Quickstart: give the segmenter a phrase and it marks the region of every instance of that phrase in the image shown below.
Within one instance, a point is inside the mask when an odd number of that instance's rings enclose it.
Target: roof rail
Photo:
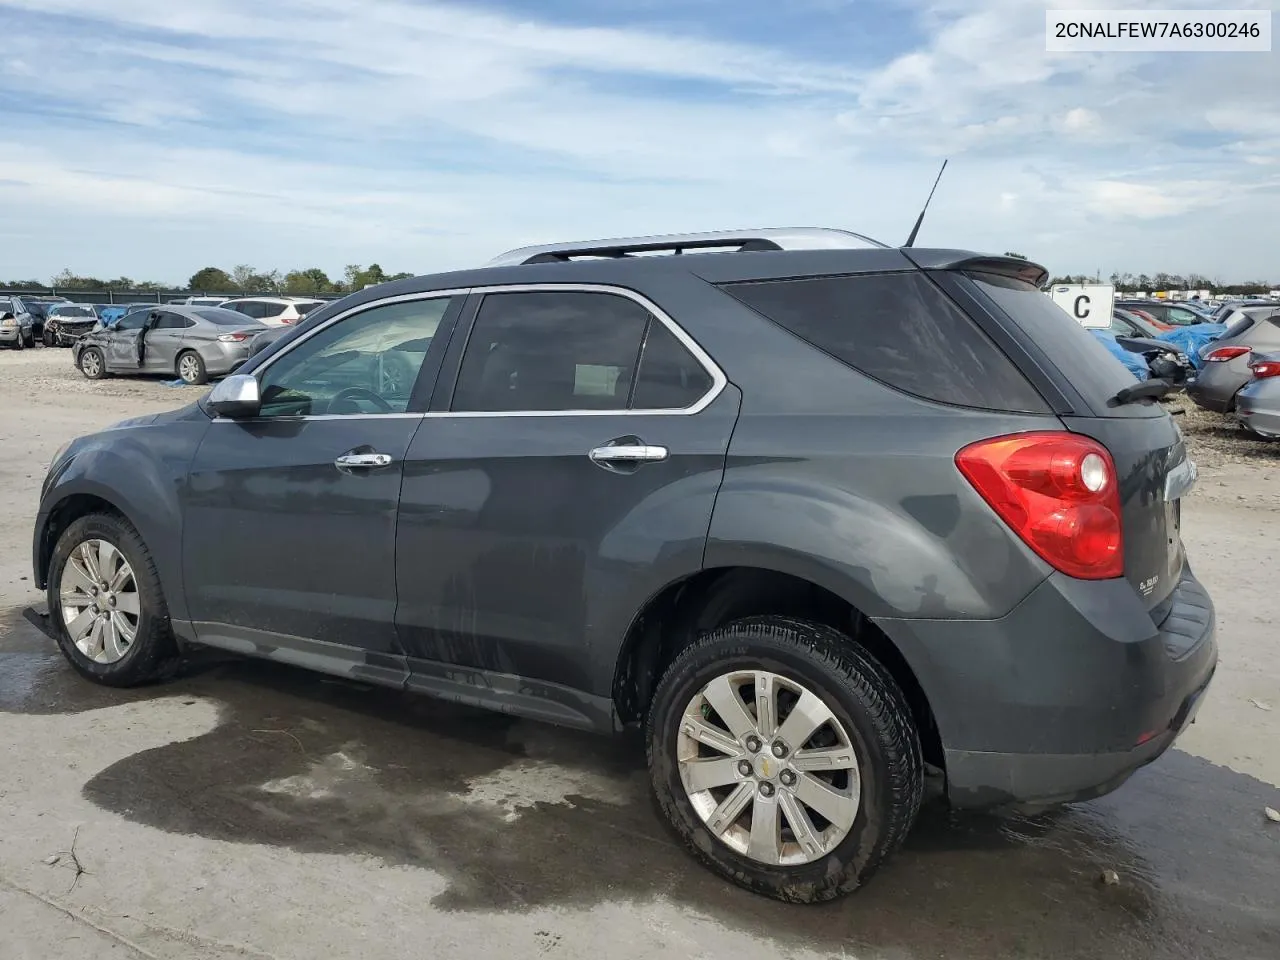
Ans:
[[[853,232],[830,228],[763,228],[753,230],[719,231],[535,245],[510,250],[489,261],[485,266],[499,266],[568,261],[576,257],[622,258],[637,254],[667,251],[675,255],[694,250],[730,249],[736,252],[798,250],[887,248],[886,244]]]

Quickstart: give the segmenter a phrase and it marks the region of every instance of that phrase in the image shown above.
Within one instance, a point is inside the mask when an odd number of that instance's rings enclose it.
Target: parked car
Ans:
[[[274,327],[255,336],[250,346],[249,355],[251,357],[256,355],[274,343],[291,330],[292,326],[281,325]]]
[[[117,320],[112,327],[90,332],[73,344],[73,360],[86,378],[98,379],[111,374],[175,374],[188,384],[204,384],[212,376],[226,375],[248,357],[249,341],[265,326],[235,312],[213,307],[166,307],[134,311]]]
[[[159,306],[152,302],[135,302],[124,304],[114,304],[102,306],[97,310],[101,328],[110,328],[122,317],[136,310],[150,310],[155,309]]]
[[[1250,379],[1250,354],[1280,350],[1280,306],[1238,306],[1228,316],[1228,324],[1221,336],[1200,348],[1201,367],[1187,383],[1187,395],[1200,407],[1220,413],[1234,412],[1238,393]]]
[[[1155,399],[1168,385],[1138,381],[1040,291],[1048,271],[1021,258],[886,246],[844,230],[776,230],[611,240],[516,249],[483,268],[378,284],[318,312],[192,404],[74,440],[53,458],[34,528],[34,581],[47,590],[48,628],[75,670],[96,682],[124,687],[164,676],[185,644],[217,647],[594,731],[643,727],[652,786],[671,827],[696,857],[732,882],[787,901],[827,901],[859,887],[906,838],[921,802],[927,763],[939,772],[953,806],[1038,808],[1107,793],[1164,752],[1193,718],[1216,665],[1213,604],[1184,558],[1179,501],[1196,477],[1177,426]]]
[[[19,350],[36,345],[35,327],[37,322],[21,297],[0,297],[0,345]]]
[[[1110,334],[1122,349],[1140,356],[1146,365],[1148,376],[1162,379],[1174,386],[1183,386],[1193,369],[1189,356],[1172,344],[1164,341],[1154,335],[1160,332],[1155,326],[1127,311],[1116,309],[1109,329],[1096,331],[1099,335]]]
[[[43,328],[48,311],[52,306],[70,302],[64,297],[53,295],[24,295],[20,298],[33,318],[33,335],[36,340],[43,340]]]
[[[290,325],[295,324],[312,310],[325,304],[323,300],[300,298],[273,298],[260,297],[229,300],[221,305],[225,308],[235,310],[269,325]]]
[[[1214,314],[1214,320],[1221,323],[1229,322],[1229,318],[1233,311],[1245,307],[1261,307],[1270,306],[1280,310],[1280,301],[1251,296],[1247,298],[1234,298],[1226,300],[1217,307]]]
[[[1149,319],[1129,310],[1116,307],[1113,311],[1113,319],[1109,329],[1118,336],[1129,336],[1154,338],[1164,331],[1168,325],[1158,325]]]
[[[1280,351],[1252,355],[1249,363],[1251,378],[1237,395],[1236,416],[1246,430],[1258,436],[1273,439],[1280,439]]]
[[[98,321],[98,315],[93,304],[62,303],[49,305],[42,333],[43,344],[48,347],[69,346],[80,337],[94,329]]]
[[[1116,302],[1116,306],[1126,310],[1139,311],[1157,323],[1166,325],[1167,327],[1186,326],[1202,322],[1206,319],[1201,313],[1181,305],[1158,300],[1140,301],[1121,300]]]

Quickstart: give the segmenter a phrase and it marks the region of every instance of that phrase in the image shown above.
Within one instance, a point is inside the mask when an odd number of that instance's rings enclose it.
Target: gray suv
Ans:
[[[34,529],[34,576],[47,591],[48,630],[76,670],[101,684],[134,685],[168,674],[188,646],[205,645],[597,732],[643,728],[653,790],[672,827],[696,857],[734,883],[786,901],[824,901],[859,887],[905,839],[931,774],[957,807],[1034,808],[1103,795],[1165,751],[1192,719],[1217,662],[1212,603],[1187,562],[1180,538],[1180,499],[1196,477],[1175,422],[1106,350],[1039,291],[1046,271],[1024,260],[951,250],[895,249],[840,230],[767,230],[543,246],[513,251],[484,268],[386,283],[320,308],[189,407],[125,422],[67,445],[50,465]]]

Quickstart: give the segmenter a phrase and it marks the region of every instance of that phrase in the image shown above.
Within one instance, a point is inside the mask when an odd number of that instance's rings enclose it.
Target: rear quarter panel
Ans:
[[[796,575],[825,587],[871,617],[992,618],[1004,615],[1051,572],[993,513],[957,471],[953,455],[969,441],[1032,429],[1062,430],[1057,417],[967,410],[919,400],[858,373],[775,325],[695,276],[672,277],[666,290],[644,291],[676,317],[742,390],[742,402],[710,528],[704,566],[753,566]]]

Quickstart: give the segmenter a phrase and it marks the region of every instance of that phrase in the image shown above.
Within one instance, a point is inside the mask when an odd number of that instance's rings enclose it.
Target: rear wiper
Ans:
[[[1175,386],[1164,379],[1153,378],[1121,389],[1108,402],[1108,406],[1117,406],[1143,399],[1159,399],[1176,390]]]

